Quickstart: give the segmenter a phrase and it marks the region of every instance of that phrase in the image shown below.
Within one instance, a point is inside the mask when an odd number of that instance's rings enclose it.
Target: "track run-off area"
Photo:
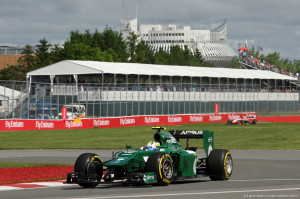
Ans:
[[[300,194],[300,150],[230,150],[233,158],[233,174],[229,181],[211,181],[208,177],[195,179],[183,182],[176,182],[168,186],[129,186],[118,183],[108,184],[100,184],[96,188],[84,189],[77,185],[65,185],[62,181],[18,184],[11,188],[0,188],[0,198],[20,199],[21,198],[51,198],[55,199],[78,198],[96,199],[109,198],[113,199],[122,198],[163,198],[167,199],[172,198],[253,198],[299,198]],[[0,161],[21,162],[53,162],[69,164],[73,164],[78,156],[82,153],[87,152],[93,152],[103,157],[103,160],[109,160],[112,154],[112,150],[2,150],[0,154]]]

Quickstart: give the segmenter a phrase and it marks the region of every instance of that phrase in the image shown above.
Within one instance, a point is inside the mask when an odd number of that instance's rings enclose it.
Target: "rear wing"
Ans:
[[[203,138],[203,132],[205,131],[201,130],[172,130],[168,132],[173,136],[173,137],[177,139],[182,138],[193,138],[198,139],[196,138],[200,139]],[[204,130],[207,131],[209,130]]]
[[[214,134],[211,130],[211,132],[208,130],[172,130],[168,132],[179,142],[180,139],[186,139],[186,146],[188,149],[189,145],[189,139],[203,139],[203,147],[206,153],[206,154],[208,158],[209,153],[214,149]]]

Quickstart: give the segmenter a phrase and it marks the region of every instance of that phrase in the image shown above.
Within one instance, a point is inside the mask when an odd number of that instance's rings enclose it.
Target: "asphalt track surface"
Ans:
[[[74,198],[87,199],[98,199],[107,198],[112,199],[135,198],[179,199],[183,198],[187,199],[228,198],[300,198],[300,151],[260,151],[253,151],[231,150],[234,163],[233,170],[233,174],[229,181],[212,181],[207,177],[185,182],[177,182],[167,186],[124,186],[120,184],[99,185],[95,188],[89,189],[84,189],[77,185],[73,185],[61,187],[54,187],[6,191],[0,191],[0,198],[7,199],[35,198],[60,199]],[[68,163],[73,164],[78,156],[84,152],[93,152],[102,156],[104,160],[108,160],[112,156],[112,151],[102,150],[6,150],[0,151],[0,161],[31,162],[43,162]]]

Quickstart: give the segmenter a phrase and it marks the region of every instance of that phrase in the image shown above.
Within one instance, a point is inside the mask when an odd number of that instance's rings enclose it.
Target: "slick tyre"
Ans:
[[[87,183],[79,183],[79,185],[85,188],[91,188],[96,187],[99,183],[102,177],[103,173],[103,164],[101,158],[97,155],[93,153],[82,153],[77,159],[75,163],[74,170],[74,172],[81,172],[85,174],[97,174],[97,181],[99,182]]]
[[[229,180],[232,174],[233,168],[233,163],[231,154],[228,150],[220,149],[216,149],[212,151],[211,151],[208,157],[207,162],[207,171],[209,176],[211,180],[215,181],[220,180]]]
[[[156,174],[158,182],[158,185],[164,185],[166,186],[170,184],[173,180],[174,172],[173,161],[170,155],[167,154],[162,152],[158,152],[151,155],[149,157],[146,163],[145,167],[145,171],[148,172],[153,172]]]
[[[257,122],[257,120],[255,118],[252,122],[252,124],[256,124]]]

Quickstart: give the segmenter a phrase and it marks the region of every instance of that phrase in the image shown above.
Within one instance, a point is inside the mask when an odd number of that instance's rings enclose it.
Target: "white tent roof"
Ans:
[[[141,75],[147,75],[170,76],[181,76],[204,77],[227,78],[258,79],[266,79],[295,80],[297,79],[288,76],[279,74],[274,72],[263,70],[239,69],[222,68],[200,67],[183,66],[163,65],[128,63],[105,62],[93,61],[78,61],[66,60],[45,67],[31,72],[27,73],[27,77],[32,76],[52,75],[57,76],[55,75],[92,74],[121,74],[128,75],[132,74]]]
[[[15,98],[21,94],[22,93],[16,90],[11,89],[6,87],[0,86],[0,100],[7,99],[5,98],[10,98],[14,97]]]

